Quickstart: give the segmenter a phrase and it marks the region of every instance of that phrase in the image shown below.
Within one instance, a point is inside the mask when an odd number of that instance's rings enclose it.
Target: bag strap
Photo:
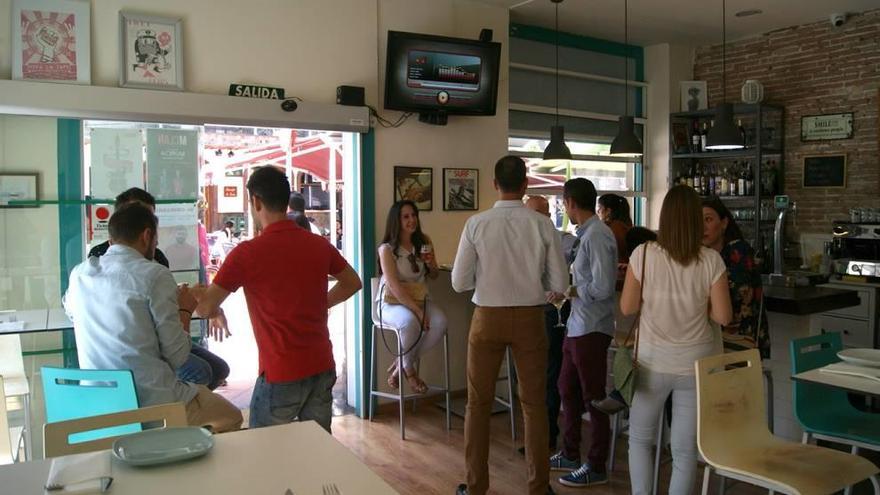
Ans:
[[[646,259],[648,247],[648,243],[644,243],[643,246],[640,287],[640,304],[639,311],[630,329],[625,342],[629,342],[631,337],[634,337],[634,346],[632,362],[635,368],[638,364],[638,352],[639,340],[638,336],[643,303],[643,297],[645,281],[645,275]]]

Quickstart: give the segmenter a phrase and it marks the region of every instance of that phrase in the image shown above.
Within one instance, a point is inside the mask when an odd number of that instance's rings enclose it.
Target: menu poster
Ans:
[[[193,204],[158,204],[156,213],[159,220],[158,246],[168,259],[171,271],[199,270],[199,258],[197,230],[197,207]]]
[[[122,192],[132,187],[144,188],[143,159],[143,146],[141,130],[135,129],[93,128],[91,132],[90,165],[91,189],[93,197],[105,199],[113,198]]]
[[[198,131],[167,129],[147,129],[147,189],[157,199],[193,199],[198,197]]]

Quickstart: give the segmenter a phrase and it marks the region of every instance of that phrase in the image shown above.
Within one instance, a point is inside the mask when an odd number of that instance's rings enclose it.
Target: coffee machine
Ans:
[[[832,256],[835,260],[835,272],[839,275],[844,275],[864,277],[870,281],[880,281],[880,224],[855,223],[839,221],[833,224]]]

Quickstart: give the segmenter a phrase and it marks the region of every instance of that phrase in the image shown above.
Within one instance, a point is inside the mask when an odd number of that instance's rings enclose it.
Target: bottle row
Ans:
[[[692,128],[689,131],[689,147],[686,149],[677,149],[677,152],[703,153],[714,151],[707,148],[707,142],[709,131],[714,125],[714,120],[706,121],[702,121],[702,126],[700,120],[694,120]],[[757,143],[757,133],[755,127],[744,127],[742,119],[738,119],[737,124],[741,137],[744,148],[753,148]],[[762,146],[771,148],[775,138],[775,129],[772,127],[766,127],[762,129]]]
[[[750,161],[733,162],[729,164],[716,163],[708,164],[695,163],[685,170],[680,170],[674,180],[674,184],[682,184],[694,188],[701,196],[755,196],[755,177]],[[766,166],[762,168],[761,195],[774,195],[778,193],[777,182],[777,167],[775,161],[768,160]]]

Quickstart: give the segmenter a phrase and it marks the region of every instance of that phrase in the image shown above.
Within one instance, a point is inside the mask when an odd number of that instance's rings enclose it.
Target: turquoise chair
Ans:
[[[47,423],[51,423],[136,409],[139,407],[132,372],[128,370],[94,370],[67,368],[41,367]],[[140,423],[131,424],[101,429],[70,435],[69,443],[78,443],[112,436],[116,436],[139,432],[142,428]]]
[[[814,384],[794,381],[793,388],[795,416],[804,430],[803,443],[809,443],[812,438],[850,445],[853,454],[857,454],[859,448],[880,451],[880,415],[862,412],[850,405],[847,392],[840,389]],[[791,353],[792,373],[797,374],[840,361],[836,354],[843,349],[841,335],[835,331],[819,335],[793,340],[790,345]]]

